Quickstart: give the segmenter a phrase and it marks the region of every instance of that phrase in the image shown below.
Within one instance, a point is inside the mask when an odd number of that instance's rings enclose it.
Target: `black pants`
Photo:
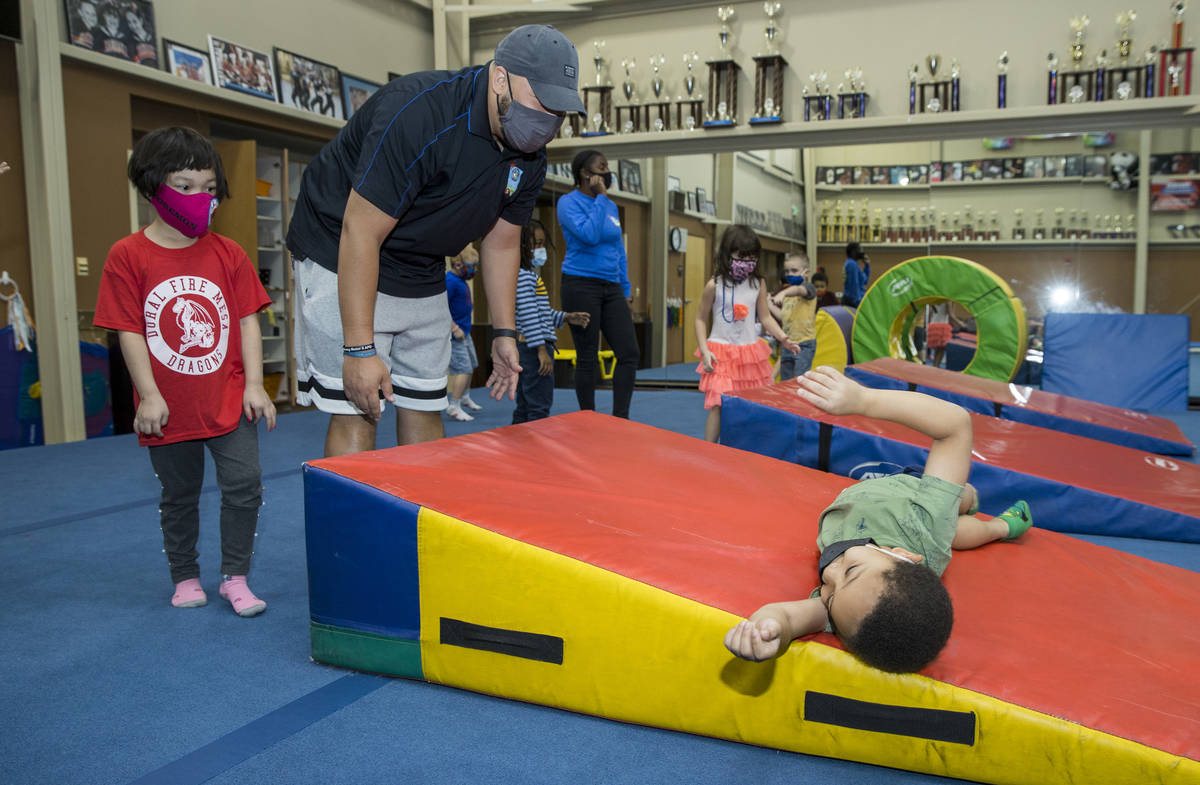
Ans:
[[[524,341],[518,341],[517,345],[522,369],[519,375],[516,397],[516,405],[511,423],[516,424],[548,418],[553,401],[554,385],[553,373],[544,376],[539,374],[538,349],[529,347]],[[553,357],[553,346],[547,346],[547,350]]]
[[[615,354],[616,364],[613,379],[613,415],[628,419],[636,372],[640,356],[631,312],[621,287],[617,284],[601,279],[563,274],[561,296],[563,310],[567,312],[586,311],[591,315],[587,329],[571,325],[571,330],[577,354],[575,374],[575,385],[578,404],[581,410],[594,410],[597,356],[601,333]]]
[[[256,425],[241,418],[238,428],[222,436],[181,442],[149,448],[151,462],[162,487],[160,510],[164,546],[173,583],[199,577],[197,543],[199,535],[199,499],[203,483],[205,445],[215,461],[218,485],[222,494],[220,518],[222,557],[221,573],[225,575],[246,575],[249,571],[262,492]]]

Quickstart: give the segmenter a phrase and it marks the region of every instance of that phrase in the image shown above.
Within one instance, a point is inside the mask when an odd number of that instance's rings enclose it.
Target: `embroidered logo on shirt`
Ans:
[[[621,225],[618,217],[616,216],[610,215],[609,218],[612,223],[619,228]]]
[[[150,353],[168,369],[186,375],[204,375],[217,371],[226,359],[231,319],[228,305],[220,288],[208,279],[195,276],[177,276],[160,282],[147,296],[144,304],[145,336]]]
[[[509,173],[505,190],[505,196],[511,196],[517,192],[523,171],[515,164],[510,165]]]

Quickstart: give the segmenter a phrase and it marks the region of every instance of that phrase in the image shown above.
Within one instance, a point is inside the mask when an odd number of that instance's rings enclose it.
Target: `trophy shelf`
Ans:
[[[860,242],[861,247],[865,249],[885,250],[889,248],[910,249],[924,248],[929,250],[948,248],[1023,248],[1075,246],[1086,247],[1133,247],[1137,243],[1132,237],[1121,239],[1101,239],[1071,240],[1065,239],[976,241],[907,243],[873,243]],[[818,248],[845,248],[847,242],[819,242]],[[1200,240],[1181,240],[1176,242],[1183,244],[1200,244]],[[1165,241],[1151,245],[1168,243]]]
[[[815,190],[819,192],[864,191],[903,191],[922,192],[928,189],[992,186],[1028,186],[1074,184],[1105,184],[1111,179],[1107,177],[1073,177],[1039,178],[1019,178],[961,181],[944,181],[932,183],[908,185],[816,185]],[[1186,176],[1177,176],[1176,179],[1200,179],[1200,175],[1188,175]]]
[[[1053,105],[1043,105],[907,115],[882,116],[817,122],[789,121],[778,124],[727,128],[716,134],[699,131],[648,131],[607,136],[603,143],[609,157],[634,158],[729,152],[782,147],[843,146],[868,143],[941,140],[993,136],[1017,136],[1047,133],[1087,132],[1099,127],[1111,130],[1175,127],[1200,123],[1200,95]],[[576,152],[596,146],[593,139],[572,138],[553,140],[546,149],[552,161],[569,160]]]

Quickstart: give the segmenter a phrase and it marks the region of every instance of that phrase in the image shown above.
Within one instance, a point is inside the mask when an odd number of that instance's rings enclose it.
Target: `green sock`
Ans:
[[[1005,540],[1012,540],[1024,534],[1032,525],[1032,517],[1027,503],[1021,499],[998,517],[1004,520],[1008,526],[1009,533]]]

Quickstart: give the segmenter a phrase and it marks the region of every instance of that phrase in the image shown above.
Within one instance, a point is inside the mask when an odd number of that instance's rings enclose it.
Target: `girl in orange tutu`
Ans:
[[[705,394],[705,407],[709,412],[705,428],[705,439],[716,443],[720,430],[721,394],[769,384],[773,374],[769,359],[771,351],[767,343],[759,338],[757,322],[761,322],[765,331],[778,339],[789,351],[798,352],[799,348],[787,335],[769,311],[767,295],[758,263],[762,243],[749,226],[733,224],[726,229],[714,256],[713,276],[706,284],[698,307],[695,328],[699,346],[696,355],[702,359],[696,371],[701,374],[699,387]],[[708,315],[711,310],[712,330],[706,336]]]

